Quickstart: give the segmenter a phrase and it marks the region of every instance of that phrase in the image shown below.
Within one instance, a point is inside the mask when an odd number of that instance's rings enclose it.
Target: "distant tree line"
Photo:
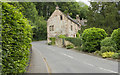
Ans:
[[[120,28],[120,2],[91,2],[91,4],[88,10],[89,10],[87,16],[88,21],[87,24],[88,25],[87,28],[93,27],[97,27],[105,29],[106,31],[109,35],[110,37],[110,35],[113,31],[115,29]]]

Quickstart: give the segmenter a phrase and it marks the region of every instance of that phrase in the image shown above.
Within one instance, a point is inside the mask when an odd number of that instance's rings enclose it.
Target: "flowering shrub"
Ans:
[[[108,58],[112,57],[115,53],[113,52],[105,52],[101,54],[103,58]]]

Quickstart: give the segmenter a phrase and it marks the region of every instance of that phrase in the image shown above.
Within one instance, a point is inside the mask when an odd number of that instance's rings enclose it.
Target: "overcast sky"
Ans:
[[[78,3],[79,1],[83,2],[89,6],[90,5],[89,0],[76,0]]]

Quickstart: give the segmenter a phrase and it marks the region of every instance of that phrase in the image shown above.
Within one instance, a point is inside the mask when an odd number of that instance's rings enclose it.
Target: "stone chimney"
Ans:
[[[69,13],[67,13],[67,16],[69,16]]]
[[[77,16],[76,14],[76,19],[80,19],[78,14]]]
[[[56,7],[56,10],[59,10],[58,4]]]
[[[76,19],[78,23],[80,23],[80,19],[79,15],[76,15]]]

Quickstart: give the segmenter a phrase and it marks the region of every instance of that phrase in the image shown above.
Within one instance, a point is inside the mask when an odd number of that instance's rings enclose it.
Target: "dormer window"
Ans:
[[[63,18],[61,14],[60,16],[60,20],[64,19]]]

